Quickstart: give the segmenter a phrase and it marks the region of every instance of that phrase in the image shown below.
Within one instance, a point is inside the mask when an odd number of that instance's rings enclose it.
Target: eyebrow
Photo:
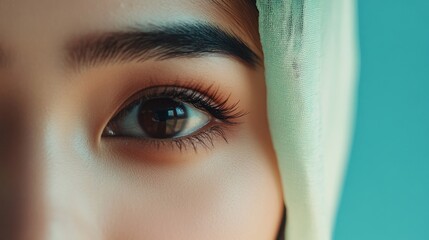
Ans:
[[[261,60],[259,56],[241,39],[232,33],[226,31],[215,25],[204,23],[181,23],[172,25],[160,26],[153,26],[148,30],[142,30],[135,28],[129,31],[115,32],[92,36],[85,37],[72,42],[66,47],[68,58],[67,62],[75,69],[93,67],[100,64],[130,62],[131,61],[144,61],[150,59],[162,60],[174,58],[186,58],[201,57],[214,54],[223,55],[236,58],[240,60],[251,67],[255,67],[260,64]]]

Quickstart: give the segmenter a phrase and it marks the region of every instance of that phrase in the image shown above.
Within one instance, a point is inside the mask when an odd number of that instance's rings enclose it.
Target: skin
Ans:
[[[282,218],[283,202],[279,174],[268,128],[263,66],[253,68],[235,58],[221,55],[111,64],[87,68],[83,71],[73,72],[67,67],[64,48],[71,40],[87,34],[122,30],[137,23],[143,25],[150,23],[161,24],[180,20],[205,21],[215,24],[234,33],[262,58],[262,53],[257,32],[257,15],[247,4],[237,1],[237,5],[224,5],[222,1],[160,0],[77,0],[73,1],[31,0],[0,0],[0,45],[8,59],[6,64],[0,68],[0,151],[0,229],[7,229],[0,237],[7,239],[92,239],[275,239]],[[183,84],[198,83],[204,86],[215,85],[222,97],[228,97],[229,106],[239,101],[238,110],[248,113],[239,119],[240,123],[225,129],[226,143],[222,137],[213,137],[213,146],[197,146],[196,150],[189,146],[186,150],[168,147],[142,146],[142,142],[129,139],[104,138],[101,133],[115,113],[135,92],[155,84],[177,84],[179,80]]]

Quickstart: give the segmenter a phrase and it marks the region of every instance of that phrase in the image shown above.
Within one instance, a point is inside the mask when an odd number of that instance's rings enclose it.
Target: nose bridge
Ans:
[[[45,154],[43,150],[43,141],[39,141],[43,136],[40,126],[43,118],[34,116],[28,109],[31,109],[29,102],[23,99],[13,98],[2,102],[0,110],[1,119],[0,123],[1,135],[1,139],[0,154],[1,158],[0,165],[0,221],[2,233],[8,239],[25,239],[27,235],[31,235],[36,239],[43,234],[45,214],[44,187],[44,182],[45,170],[43,166],[43,159],[45,159]]]
[[[89,234],[86,224],[78,209],[85,205],[85,201],[81,200],[77,205],[74,200],[78,199],[80,194],[76,171],[80,167],[73,163],[73,150],[68,143],[67,136],[62,136],[56,120],[55,107],[50,106],[53,100],[46,97],[31,96],[29,92],[23,100],[17,100],[14,105],[2,110],[0,127],[4,129],[5,137],[1,137],[6,143],[0,151],[2,158],[0,162],[0,238],[24,240],[77,239],[86,239],[87,237],[77,234]]]

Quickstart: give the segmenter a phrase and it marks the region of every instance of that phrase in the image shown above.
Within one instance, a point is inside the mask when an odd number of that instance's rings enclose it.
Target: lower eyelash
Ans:
[[[213,84],[205,88],[202,85],[193,83],[189,84],[183,84],[177,83],[172,85],[153,86],[145,89],[134,95],[133,100],[113,118],[120,117],[128,111],[134,106],[142,101],[148,100],[153,98],[164,97],[174,98],[192,105],[197,108],[210,114],[213,118],[213,122],[191,134],[186,136],[176,138],[164,139],[141,138],[135,137],[134,140],[141,142],[143,146],[159,149],[162,147],[169,147],[172,149],[176,148],[182,151],[190,148],[197,152],[198,147],[202,147],[206,149],[210,149],[214,147],[215,138],[221,138],[228,143],[226,135],[228,130],[232,125],[236,125],[241,122],[237,121],[248,113],[239,110],[239,103],[238,101],[230,105],[230,95],[227,97],[219,92],[219,88],[215,88]]]
[[[197,153],[198,147],[202,147],[206,149],[213,149],[214,145],[215,138],[219,137],[223,139],[227,144],[228,142],[226,135],[226,126],[215,125],[207,128],[196,133],[196,134],[179,138],[175,138],[167,140],[163,139],[149,139],[137,138],[137,140],[143,142],[145,146],[150,147],[154,147],[159,150],[162,147],[169,147],[172,149],[176,148],[181,151],[186,150],[190,147]]]

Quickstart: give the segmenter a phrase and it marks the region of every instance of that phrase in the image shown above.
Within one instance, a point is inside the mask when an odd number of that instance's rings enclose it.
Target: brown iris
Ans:
[[[161,139],[174,137],[180,133],[186,126],[188,115],[185,105],[182,103],[170,98],[156,98],[145,101],[141,104],[138,116],[138,121],[141,127],[149,137]]]

